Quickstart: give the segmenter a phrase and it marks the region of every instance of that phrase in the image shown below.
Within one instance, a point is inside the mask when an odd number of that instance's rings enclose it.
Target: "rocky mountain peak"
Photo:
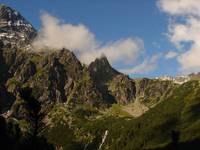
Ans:
[[[36,31],[32,25],[17,11],[5,5],[1,4],[0,7],[0,40],[2,40],[4,44],[4,45],[11,46],[22,46],[23,43],[30,43],[30,39],[31,41],[36,35]],[[17,41],[19,42],[16,42]]]
[[[91,74],[95,79],[95,80],[99,80],[97,79],[100,78],[106,81],[111,79],[114,76],[120,74],[118,71],[111,67],[111,66],[107,58],[105,57],[107,56],[100,56],[102,57],[98,58],[89,65],[89,70]]]
[[[106,56],[104,55],[100,56],[102,57],[96,59],[95,62],[105,66],[110,66],[109,62]]]
[[[8,21],[11,20],[15,20],[20,16],[19,12],[18,12],[11,8],[3,4],[1,4],[0,7],[0,15],[1,19],[4,19]]]
[[[103,55],[100,57],[95,59],[95,61],[94,61],[89,65],[91,66],[95,66],[100,68],[101,67],[111,68],[111,66],[106,56],[104,55]]]
[[[134,101],[136,92],[135,85],[134,81],[132,80],[127,76],[122,73],[119,72],[113,68],[112,67],[109,63],[108,58],[107,60],[106,56],[100,56],[102,57],[98,58],[93,62],[89,65],[89,71],[94,81],[98,88],[101,93],[103,93],[104,99],[111,103],[118,103],[125,104],[131,102],[129,101]]]

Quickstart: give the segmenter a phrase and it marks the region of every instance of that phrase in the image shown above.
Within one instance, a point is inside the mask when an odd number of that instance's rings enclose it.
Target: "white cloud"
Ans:
[[[166,53],[165,57],[166,59],[170,59],[175,58],[178,54],[178,53],[174,51],[170,51]]]
[[[121,71],[128,74],[143,74],[148,73],[153,71],[157,68],[158,62],[159,59],[161,55],[160,54],[156,54],[154,55],[150,58],[145,60],[140,64],[133,67],[134,68],[124,69],[119,70]]]
[[[182,67],[181,70],[181,71],[185,73],[198,72],[200,71],[200,46],[195,44],[196,45],[193,45],[191,49],[182,54],[177,58],[179,63],[180,63]]]
[[[183,73],[187,73],[200,71],[200,37],[200,0],[158,0],[158,4],[161,10],[168,14],[172,16],[176,16],[177,20],[169,25],[169,36],[170,40],[179,50],[183,50],[177,58],[177,59],[181,66],[181,69],[180,69]],[[180,22],[178,17],[181,17],[184,21]]]
[[[183,24],[179,23],[175,23],[169,26],[169,34],[171,42],[173,42],[178,48],[184,45],[183,41],[184,42],[192,42],[192,44],[198,44],[200,40],[199,38],[200,34],[200,19],[194,18],[195,17],[190,17],[188,18],[187,18],[185,23]]]
[[[73,51],[77,50],[80,51],[86,51],[89,49],[95,49],[98,45],[98,44],[95,38],[94,34],[91,33],[85,26],[81,24],[77,25],[67,24],[61,23],[61,21],[57,18],[53,16],[52,16],[46,12],[45,12],[41,15],[42,27],[42,28],[33,44],[37,49],[41,49],[45,47],[56,49],[68,48],[69,49]]]
[[[200,16],[200,0],[158,0],[158,5],[161,10],[169,14],[169,15],[184,16],[182,15],[186,16],[191,15]]]
[[[143,52],[144,50],[144,45],[142,40],[138,38],[128,38],[108,43],[103,45],[96,39],[94,34],[85,26],[81,24],[77,25],[67,24],[69,23],[63,23],[57,18],[47,13],[43,13],[41,17],[42,24],[42,28],[33,44],[36,50],[40,50],[45,49],[45,47],[57,50],[64,48],[70,49],[72,51],[77,55],[82,62],[88,64],[96,58],[101,56],[103,54],[107,56],[108,60],[112,63],[120,63],[124,64],[129,63],[134,63]]]
[[[106,55],[106,56],[111,63],[124,63],[122,64],[132,63],[136,62],[137,59],[144,49],[143,42],[142,40],[138,39],[126,38],[128,39],[119,40],[115,42],[113,42],[97,48],[98,49],[94,49],[85,52],[80,55],[80,60],[88,64],[93,60],[98,57],[99,57],[103,54]]]

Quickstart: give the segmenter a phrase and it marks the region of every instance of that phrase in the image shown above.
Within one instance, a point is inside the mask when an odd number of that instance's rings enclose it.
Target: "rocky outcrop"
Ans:
[[[122,75],[121,74],[116,76],[109,82],[108,89],[110,93],[110,94],[114,96],[118,103],[123,104],[127,104],[134,101],[136,97],[136,91],[135,82],[132,81],[134,80],[131,80],[128,76]]]
[[[98,88],[101,92],[104,97],[109,103],[113,103],[126,104],[134,100],[135,98],[135,91],[136,93],[135,85],[134,81],[127,76],[117,71],[113,68],[112,68],[107,59],[105,56],[100,57],[102,58],[98,58],[93,62],[89,65],[89,69],[91,76],[95,82]]]
[[[162,101],[162,99],[167,97],[170,96],[171,91],[177,86],[176,84],[171,81],[163,81],[150,79],[146,78],[144,78],[135,80],[136,82],[136,95],[137,99],[138,99],[143,103],[149,107],[154,106],[158,103]]]
[[[18,78],[19,82],[24,83],[28,81],[36,72],[36,64],[35,64],[31,61],[29,61],[25,63],[22,67],[22,68],[17,69],[16,73],[15,73],[16,75],[19,74]]]
[[[30,23],[17,11],[5,5],[0,4],[0,39],[3,40],[4,45],[7,47],[18,47],[27,46],[30,42],[36,35],[36,31]]]
[[[116,70],[111,67],[106,57],[104,56],[100,57],[102,58],[98,58],[88,66],[88,69],[93,80],[94,80],[95,84],[100,92],[102,93],[103,97],[107,102],[112,103],[116,103],[116,101],[114,97],[109,93],[107,84],[112,78],[120,73],[116,71]]]
[[[121,74],[121,73],[116,70],[113,68],[112,68],[107,59],[106,56],[101,56],[101,58],[98,58],[93,62],[89,65],[89,68],[88,66],[91,75],[94,79],[97,82],[101,83],[105,83],[109,81],[115,76]]]
[[[7,81],[6,85],[7,85],[9,91],[13,93],[16,97],[19,92],[20,87],[28,86],[32,88],[36,99],[37,99],[46,105],[52,105],[57,102],[67,103],[73,105],[77,103],[88,103],[94,105],[98,105],[101,103],[103,103],[101,95],[96,88],[91,78],[90,78],[88,70],[84,68],[75,56],[68,50],[64,49],[57,52],[51,52],[47,54],[40,53],[42,54],[31,53],[27,56],[25,52],[16,55],[19,56],[15,59],[13,65],[9,66],[10,77]],[[25,59],[21,59],[23,55],[26,55],[26,57],[23,57]]]

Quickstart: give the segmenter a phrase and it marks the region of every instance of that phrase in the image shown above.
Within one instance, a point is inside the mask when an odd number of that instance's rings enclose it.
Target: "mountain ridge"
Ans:
[[[173,82],[147,78],[135,79],[130,78],[129,76],[119,72],[112,67],[105,56],[96,59],[88,66],[83,65],[78,59],[73,52],[67,49],[61,49],[57,51],[50,51],[46,48],[41,52],[32,51],[31,43],[37,35],[37,32],[32,25],[25,25],[29,23],[16,10],[4,5],[0,5],[0,113],[0,139],[1,141],[0,146],[13,150],[26,149],[34,150],[39,149],[43,150],[64,149],[78,149],[91,150],[98,149],[100,145],[103,150],[107,149],[112,150],[122,149],[140,150],[155,149],[182,146],[182,143],[189,143],[195,140],[199,142],[200,136],[198,132],[200,128],[199,119],[199,94],[200,88],[199,80],[191,80],[180,85]],[[13,19],[13,22],[9,23],[9,19]],[[103,138],[106,132],[106,136],[103,143]],[[18,20],[23,20],[17,24]]]

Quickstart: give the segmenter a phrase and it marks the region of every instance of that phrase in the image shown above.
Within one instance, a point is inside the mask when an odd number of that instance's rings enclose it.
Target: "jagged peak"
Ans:
[[[0,20],[8,21],[12,21],[7,23],[11,23],[7,25],[12,25],[12,22],[19,20],[20,20],[27,23],[28,24],[29,24],[27,20],[26,22],[26,19],[16,10],[6,5],[2,4],[0,6]]]
[[[108,60],[105,55],[104,57],[103,55],[99,58],[98,58],[90,64],[88,68],[91,75],[94,80],[94,81],[99,82],[105,83],[106,82],[110,80],[115,76],[121,74],[121,73],[114,69],[110,64]]]
[[[0,4],[0,40],[4,40],[4,45],[10,45],[20,47],[22,47],[22,45],[28,45],[28,43],[34,39],[36,35],[37,34],[35,29],[20,13],[16,10],[6,5],[2,4]],[[5,43],[5,40],[6,41],[8,42]]]
[[[105,55],[101,55],[101,57],[97,58],[92,62],[91,63],[89,66],[90,67],[88,67],[91,72],[98,72],[96,73],[100,72],[104,74],[112,74],[112,75],[116,74],[114,75],[121,74],[111,66],[106,56]]]
[[[14,10],[14,9],[10,7],[5,4],[0,4],[0,10],[4,10],[2,9],[7,10]]]
[[[100,57],[95,59],[95,61],[90,64],[94,63],[105,66],[110,66],[111,68],[111,66],[106,56],[105,55],[101,55]]]
[[[4,4],[0,4],[0,10],[5,9],[12,9],[10,7]]]

